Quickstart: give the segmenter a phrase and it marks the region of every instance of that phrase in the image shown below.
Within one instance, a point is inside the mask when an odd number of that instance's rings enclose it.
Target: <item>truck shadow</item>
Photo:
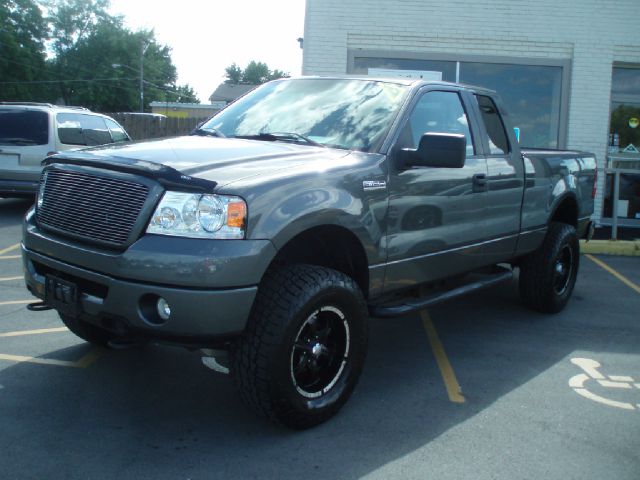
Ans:
[[[0,197],[0,227],[20,225],[26,212],[34,202],[33,198],[25,199],[4,199]]]
[[[593,278],[601,273],[584,263],[581,278],[570,306],[562,314],[546,316],[525,310],[518,302],[515,282],[429,310],[467,399],[463,405],[449,402],[420,320],[417,315],[395,320],[372,319],[370,346],[365,372],[355,393],[337,417],[310,431],[290,432],[257,417],[240,403],[230,378],[202,367],[196,354],[175,348],[151,346],[122,351],[108,351],[86,370],[23,364],[13,365],[0,372],[1,398],[0,415],[6,419],[0,445],[2,463],[40,479],[55,469],[60,478],[199,478],[224,477],[297,478],[311,474],[315,477],[354,479],[378,470],[427,445],[447,431],[482,412],[498,400],[580,351],[637,353],[638,331],[627,312],[639,310],[640,297],[634,297],[599,323],[592,313],[603,310],[607,297]],[[53,358],[78,359],[91,350],[90,346],[80,343],[47,354]],[[557,389],[567,389],[565,379]]]

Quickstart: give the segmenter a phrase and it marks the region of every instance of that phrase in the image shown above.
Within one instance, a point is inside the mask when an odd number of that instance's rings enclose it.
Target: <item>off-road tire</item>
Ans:
[[[546,313],[557,313],[565,307],[573,291],[578,271],[580,254],[578,241],[575,228],[567,224],[556,222],[552,222],[549,227],[543,243],[537,250],[522,259],[520,264],[519,285],[520,296],[524,304],[536,310]],[[564,274],[559,273],[564,269],[563,265],[568,267]]]
[[[337,413],[351,395],[361,373],[366,355],[368,336],[368,311],[362,293],[354,280],[342,273],[328,268],[298,264],[282,267],[267,274],[260,285],[253,309],[244,333],[231,351],[231,372],[241,397],[248,406],[260,414],[293,429],[310,428],[325,421]],[[323,322],[334,322],[334,327],[329,335],[342,338],[343,356],[336,354],[330,357],[342,364],[326,378],[334,379],[311,394],[298,384],[298,378],[294,372],[303,362],[303,356],[313,357],[310,349],[301,353],[298,349],[302,334],[322,316],[327,316]]]
[[[88,342],[98,346],[107,347],[110,341],[116,338],[116,336],[106,330],[88,323],[76,318],[59,313],[60,318],[66,327],[73,333],[80,338]]]

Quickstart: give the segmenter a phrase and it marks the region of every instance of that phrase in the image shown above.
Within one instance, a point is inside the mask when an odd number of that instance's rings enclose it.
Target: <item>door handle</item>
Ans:
[[[472,178],[473,188],[473,192],[482,192],[487,191],[488,184],[487,175],[485,174],[475,174]]]

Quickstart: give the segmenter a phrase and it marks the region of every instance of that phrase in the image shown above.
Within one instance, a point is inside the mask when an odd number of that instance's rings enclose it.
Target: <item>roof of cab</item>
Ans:
[[[469,84],[443,81],[428,80],[399,77],[392,77],[360,75],[348,74],[346,75],[318,76],[306,76],[290,77],[293,79],[325,79],[348,80],[356,80],[373,81],[391,83],[418,88],[429,85],[456,87],[486,93],[495,94],[495,91],[487,88]]]

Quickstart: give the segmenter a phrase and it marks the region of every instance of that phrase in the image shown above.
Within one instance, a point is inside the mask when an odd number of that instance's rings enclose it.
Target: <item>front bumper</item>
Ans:
[[[68,240],[55,237],[38,229],[30,211],[25,220],[22,250],[24,271],[27,288],[38,298],[45,299],[45,285],[47,276],[54,276],[77,285],[80,319],[125,336],[144,337],[181,343],[206,344],[211,340],[235,336],[243,331],[251,310],[261,276],[276,253],[270,241],[209,240],[189,239],[146,235],[121,253],[107,252],[72,243]],[[159,319],[154,305],[160,297],[167,301],[171,309],[171,315],[167,321]]]

